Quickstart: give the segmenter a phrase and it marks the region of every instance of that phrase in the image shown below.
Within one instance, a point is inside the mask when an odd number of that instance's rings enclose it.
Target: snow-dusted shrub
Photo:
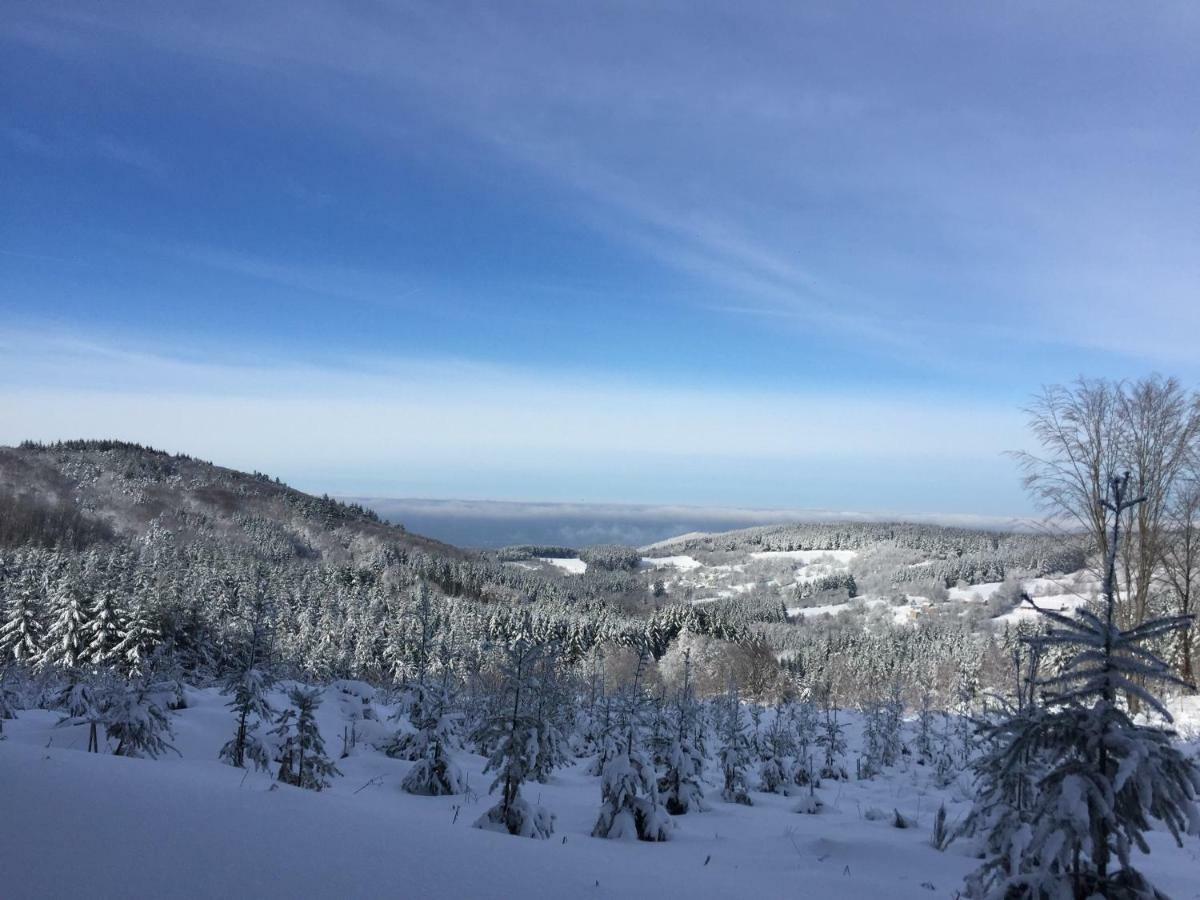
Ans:
[[[474,823],[476,828],[501,832],[506,832],[511,835],[539,839],[547,839],[553,834],[556,817],[542,806],[530,803],[518,794],[507,803],[501,802],[493,806]]]
[[[431,696],[423,706],[423,719],[417,723],[419,729],[410,745],[420,748],[421,754],[402,782],[401,788],[408,793],[433,796],[461,794],[467,790],[467,779],[451,754],[455,741],[457,717],[450,707],[448,692],[444,687],[435,697]]]
[[[635,749],[625,747],[609,760],[605,767],[601,785],[602,801],[600,814],[592,832],[595,837],[655,842],[668,840],[673,826],[666,808],[659,800],[655,772],[643,755]]]
[[[174,749],[166,740],[173,736],[168,709],[172,692],[166,685],[142,677],[128,684],[116,687],[110,694],[104,717],[107,738],[117,742],[113,755],[155,758],[163,752]]]

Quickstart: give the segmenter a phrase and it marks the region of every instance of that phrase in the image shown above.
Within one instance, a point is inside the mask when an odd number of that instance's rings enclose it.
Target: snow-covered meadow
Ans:
[[[28,709],[6,723],[0,749],[0,883],[7,900],[76,896],[99,898],[270,897],[756,897],[924,898],[958,896],[964,876],[977,865],[965,840],[939,852],[930,842],[938,805],[945,803],[951,826],[967,812],[972,789],[967,773],[940,789],[931,770],[909,756],[871,780],[826,781],[815,791],[823,806],[815,816],[795,811],[808,797],[807,787],[790,797],[754,791],[750,808],[720,800],[718,771],[708,771],[707,811],[673,817],[673,836],[664,844],[591,838],[600,802],[599,778],[586,773],[586,758],[555,773],[548,785],[526,784],[526,795],[556,815],[555,832],[548,841],[530,840],[471,827],[491,803],[483,758],[463,751],[456,755],[471,783],[467,796],[424,797],[407,794],[398,786],[413,763],[390,758],[370,746],[372,723],[357,722],[360,740],[346,758],[337,759],[349,721],[342,716],[338,690],[325,689],[317,721],[341,772],[328,791],[315,792],[277,783],[269,774],[232,768],[216,759],[234,724],[224,696],[211,689],[187,689],[187,707],[172,714],[174,752],[152,761],[86,753],[86,727],[58,725],[59,713]],[[1200,846],[1193,842],[1178,850],[1166,834],[1154,834],[1144,868],[1171,897],[1193,896]],[[848,713],[849,757],[861,748],[861,721]],[[1190,701],[1182,720],[1185,730],[1200,724],[1200,707]],[[376,704],[378,738],[391,708]],[[894,828],[897,811],[912,827]]]

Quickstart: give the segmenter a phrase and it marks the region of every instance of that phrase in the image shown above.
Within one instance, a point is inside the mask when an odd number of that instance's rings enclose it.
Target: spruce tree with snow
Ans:
[[[790,795],[795,785],[794,769],[796,765],[795,749],[792,734],[788,726],[786,705],[780,704],[776,707],[771,723],[766,730],[762,742],[762,761],[759,768],[759,777],[760,789],[766,792]]]
[[[909,752],[903,743],[903,723],[904,705],[901,682],[899,676],[893,676],[888,695],[883,701],[880,712],[880,724],[879,739],[880,761],[885,768],[896,765],[901,756]]]
[[[812,758],[812,748],[816,741],[817,720],[815,710],[812,704],[806,701],[788,705],[788,720],[794,736],[795,760],[793,771],[793,782],[798,785],[807,785],[816,780]]]
[[[152,681],[148,676],[142,676],[128,683],[113,685],[104,714],[107,738],[117,741],[113,754],[119,756],[156,758],[168,750],[175,750],[166,739],[173,736],[168,710],[173,689],[165,683]]]
[[[4,617],[0,625],[0,661],[13,661],[24,664],[32,664],[38,657],[42,649],[44,628],[40,594],[31,578],[22,577],[11,591],[4,609]]]
[[[539,680],[538,668],[548,654],[546,645],[533,641],[527,620],[519,635],[505,647],[501,669],[500,696],[494,714],[484,725],[485,738],[494,748],[483,771],[496,773],[489,792],[500,791],[500,800],[475,822],[475,827],[505,832],[518,836],[545,839],[553,833],[555,816],[539,805],[528,802],[521,794],[521,788],[536,767],[539,748],[539,721],[535,713]]]
[[[99,753],[98,727],[106,721],[107,706],[110,701],[111,692],[90,678],[77,674],[59,691],[56,704],[66,715],[56,724],[63,726],[86,724],[88,728],[88,740],[87,753]]]
[[[936,757],[935,735],[935,714],[932,688],[928,681],[923,680],[920,686],[920,692],[915,739],[914,741],[918,762],[923,765],[932,765]]]
[[[7,667],[0,670],[0,740],[4,740],[4,721],[16,719],[16,712],[19,706],[20,698],[10,678],[10,671]]]
[[[1173,741],[1173,731],[1135,722],[1118,700],[1122,694],[1134,697],[1168,724],[1172,717],[1150,687],[1167,685],[1186,686],[1148,646],[1191,624],[1188,616],[1160,618],[1123,630],[1116,621],[1116,566],[1123,518],[1145,498],[1128,499],[1129,475],[1111,478],[1103,509],[1109,532],[1100,614],[1081,608],[1071,617],[1034,606],[1051,625],[1046,633],[1029,639],[1040,650],[1066,650],[1068,655],[1060,672],[1038,681],[1042,702],[1012,717],[987,726],[985,734],[997,748],[979,766],[982,788],[976,812],[985,822],[994,812],[996,794],[1034,760],[1040,768],[1029,810],[1014,823],[1010,815],[997,821],[984,864],[968,880],[968,891],[978,897],[1083,898],[1154,898],[1163,896],[1132,864],[1131,849],[1150,852],[1144,836],[1155,819],[1181,844],[1183,834],[1200,834],[1200,769]]]
[[[751,763],[750,747],[742,712],[742,705],[735,687],[731,686],[726,698],[720,737],[721,745],[719,756],[724,781],[722,795],[724,801],[746,805],[752,805],[746,780],[746,771]]]
[[[260,770],[268,770],[271,762],[271,752],[260,733],[263,726],[271,721],[275,714],[266,696],[272,681],[266,672],[256,666],[252,666],[237,673],[226,682],[225,689],[232,697],[226,705],[234,714],[236,723],[234,736],[219,750],[219,758],[234,767],[245,768],[248,759]]]
[[[615,711],[615,699],[610,695],[605,695],[599,703],[599,713],[594,719],[596,731],[594,739],[597,748],[595,757],[586,769],[587,775],[602,776],[604,768],[609,760],[618,753],[619,742]]]
[[[154,615],[147,602],[139,601],[134,603],[125,621],[117,643],[111,650],[111,658],[116,664],[135,676],[143,674],[148,660],[161,640],[161,634]]]
[[[123,616],[118,604],[116,590],[110,585],[97,590],[84,631],[86,644],[85,656],[88,662],[95,666],[106,665],[115,658],[115,648],[120,644],[124,634]]]
[[[324,743],[315,719],[315,714],[320,705],[320,690],[295,687],[288,694],[290,706],[280,712],[271,734],[278,742],[277,760],[280,765],[277,778],[284,783],[316,791],[322,790],[330,785],[332,777],[343,774],[326,755]]]
[[[877,701],[862,703],[859,709],[860,718],[862,722],[862,737],[861,750],[856,763],[856,779],[861,780],[871,779],[882,770],[882,707]]]
[[[267,665],[269,658],[269,606],[265,593],[259,593],[252,603],[241,664],[225,682],[225,692],[232,695],[227,707],[235,714],[235,735],[219,750],[219,758],[235,767],[245,768],[247,758],[260,770],[269,769],[272,754],[259,732],[276,715],[267,698],[267,692],[273,684]]]
[[[839,720],[839,709],[827,696],[825,702],[821,730],[816,739],[817,744],[823,752],[823,762],[820,774],[821,778],[835,780],[846,780],[848,776],[842,761],[847,749],[844,727]]]
[[[654,842],[669,840],[673,826],[667,808],[660,802],[656,771],[639,743],[639,720],[643,701],[641,683],[647,654],[641,654],[633,683],[624,693],[620,725],[624,735],[615,752],[606,762],[601,778],[601,810],[592,832],[593,837]]]
[[[532,780],[542,783],[548,782],[553,772],[572,762],[566,730],[572,716],[572,698],[561,676],[554,654],[546,652],[537,663],[534,670],[535,688],[532,714],[537,730],[537,752],[529,773]]]
[[[461,794],[467,791],[467,779],[451,754],[456,732],[456,718],[450,698],[448,670],[440,688],[423,706],[424,714],[422,719],[414,723],[418,729],[419,741],[415,744],[423,747],[421,754],[402,782],[401,788],[408,793],[432,796]]]
[[[76,568],[72,566],[54,586],[51,595],[50,605],[54,619],[46,633],[45,644],[41,659],[42,665],[55,665],[68,669],[74,669],[85,661],[87,655],[89,610]]]
[[[668,813],[678,815],[707,810],[702,787],[704,763],[703,747],[697,736],[703,729],[699,707],[695,699],[691,681],[690,650],[685,653],[684,681],[678,692],[674,705],[674,726],[667,754],[665,771],[659,780],[659,790]]]

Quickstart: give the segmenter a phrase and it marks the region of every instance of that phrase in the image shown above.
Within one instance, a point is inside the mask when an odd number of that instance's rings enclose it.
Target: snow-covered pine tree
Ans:
[[[894,675],[891,680],[888,693],[882,704],[880,723],[880,761],[885,768],[896,765],[901,756],[908,753],[903,740],[903,724],[904,704],[901,679],[898,675]]]
[[[96,589],[89,617],[84,630],[86,645],[84,656],[89,663],[95,666],[105,665],[114,660],[116,647],[120,644],[124,633],[124,617],[120,608],[115,587],[110,583]]]
[[[1161,617],[1124,630],[1116,622],[1116,564],[1123,516],[1145,498],[1128,499],[1129,475],[1111,478],[1103,508],[1109,531],[1100,614],[1080,607],[1073,618],[1034,606],[1051,624],[1047,633],[1029,639],[1039,650],[1066,649],[1069,653],[1061,672],[1038,681],[1043,704],[991,726],[997,750],[980,766],[982,804],[988,802],[1001,784],[1036,760],[1042,766],[1030,812],[1015,828],[1001,823],[1003,841],[989,841],[990,854],[966,884],[973,896],[1051,898],[1157,898],[1162,896],[1131,863],[1132,847],[1149,852],[1144,834],[1157,819],[1180,844],[1182,834],[1200,834],[1200,813],[1195,802],[1200,791],[1200,769],[1173,741],[1172,731],[1135,722],[1118,701],[1120,694],[1132,695],[1169,724],[1171,716],[1150,687],[1184,684],[1147,645],[1189,625],[1190,616]]]
[[[762,742],[762,759],[759,769],[760,789],[766,792],[790,795],[795,785],[794,770],[796,761],[793,733],[789,727],[787,706],[781,703],[776,706],[771,723],[765,731]]]
[[[847,749],[844,727],[839,720],[839,710],[837,706],[827,694],[825,700],[821,730],[816,739],[816,743],[823,750],[823,762],[820,774],[820,778],[846,780],[848,776],[842,761]]]
[[[856,763],[856,779],[861,780],[874,778],[882,769],[882,705],[876,700],[862,703],[859,709],[860,718],[862,722],[862,734],[861,751]]]
[[[746,780],[746,771],[751,763],[750,749],[740,698],[735,686],[731,685],[725,699],[720,737],[721,745],[719,756],[724,780],[722,796],[726,802],[752,805]]]
[[[115,664],[135,676],[143,674],[148,660],[161,640],[161,636],[155,616],[147,602],[135,600],[124,622],[119,641],[112,649],[111,656]]]
[[[548,654],[546,646],[530,637],[531,625],[527,616],[515,637],[506,645],[500,673],[500,696],[493,715],[483,726],[487,742],[494,747],[484,770],[496,772],[490,791],[500,790],[500,800],[475,822],[475,827],[531,838],[548,838],[553,832],[555,816],[540,805],[530,803],[521,796],[521,788],[535,767],[539,746],[538,721],[535,713],[539,680],[537,670]]]
[[[593,718],[594,735],[593,740],[596,746],[596,755],[586,769],[587,774],[594,776],[602,776],[605,764],[618,752],[619,742],[617,732],[615,698],[608,693],[596,704],[597,711]]]
[[[55,704],[66,713],[57,724],[61,726],[87,724],[89,729],[87,753],[99,753],[98,734],[98,727],[105,722],[110,691],[103,689],[89,677],[79,677],[73,679],[59,691]]]
[[[19,579],[9,593],[9,597],[4,609],[4,617],[0,625],[0,661],[13,661],[24,664],[32,664],[42,651],[44,629],[41,596],[32,577],[26,576]]]
[[[812,748],[816,741],[817,733],[817,719],[815,710],[812,704],[806,700],[789,706],[788,719],[794,735],[795,763],[793,770],[793,781],[798,785],[808,785],[817,779],[817,773],[813,771]]]
[[[468,786],[466,777],[452,756],[457,717],[451,699],[449,681],[449,670],[444,670],[442,683],[436,692],[429,692],[423,705],[423,718],[415,723],[419,739],[413,745],[423,747],[421,753],[400,786],[408,793],[433,796],[461,794],[466,792]]]
[[[322,790],[330,785],[332,777],[343,774],[326,755],[324,743],[314,716],[320,704],[320,690],[295,687],[288,694],[290,705],[279,714],[271,734],[277,738],[279,747],[277,760],[280,764],[278,780],[284,783],[316,791]]]
[[[226,682],[225,689],[232,696],[227,706],[234,714],[236,723],[234,736],[219,750],[219,758],[234,767],[244,768],[248,759],[260,770],[268,770],[271,762],[271,751],[260,735],[260,729],[273,718],[275,713],[266,696],[271,684],[271,679],[265,670],[253,666],[236,673]]]
[[[267,692],[273,683],[269,667],[269,605],[265,592],[259,592],[252,601],[241,666],[232,673],[225,683],[225,692],[232,695],[227,707],[234,713],[236,723],[234,736],[219,750],[219,758],[235,767],[245,768],[247,758],[260,770],[268,770],[271,760],[270,750],[260,736],[260,729],[276,715],[267,698]]]
[[[10,670],[6,667],[0,670],[0,740],[4,740],[4,721],[15,719],[20,699],[10,677]]]
[[[707,810],[702,788],[704,761],[703,749],[695,737],[701,731],[700,712],[691,683],[690,649],[684,654],[684,677],[673,706],[674,721],[670,744],[666,756],[666,770],[659,780],[659,790],[667,810],[672,816]]]
[[[52,587],[49,604],[54,618],[46,634],[41,660],[42,665],[55,665],[71,670],[83,663],[86,657],[88,638],[89,609],[76,565],[72,564],[68,570]]]
[[[104,714],[107,738],[118,742],[112,753],[118,756],[157,758],[163,752],[176,749],[168,743],[167,738],[173,737],[168,710],[172,694],[171,688],[164,683],[151,681],[146,675],[125,684],[114,684]]]
[[[667,809],[660,801],[655,770],[643,751],[638,738],[639,720],[643,701],[641,684],[647,653],[640,656],[633,683],[626,691],[621,706],[621,726],[625,738],[617,745],[616,752],[606,761],[601,778],[601,811],[592,832],[593,837],[658,842],[668,840],[673,826]]]
[[[934,700],[932,686],[928,678],[922,678],[919,687],[919,700],[915,738],[914,742],[918,761],[922,765],[933,765],[936,753],[934,727],[935,721]]]
[[[1011,746],[1016,739],[1027,732],[1037,713],[1035,699],[1042,653],[1038,643],[1017,643],[1012,650],[1014,689],[1011,701],[999,696],[994,700],[1002,706],[1000,715],[981,718],[975,722],[978,741],[985,749],[972,765],[976,778],[976,798],[972,809],[954,835],[977,838],[986,864],[971,876],[969,893],[974,896],[986,896],[986,884],[1013,862],[1010,856],[1012,848],[1021,844],[1017,834],[1028,828],[1042,770],[1041,756],[1032,745],[1027,745],[1023,753],[1015,754]],[[944,746],[937,756],[935,780],[946,783],[953,768],[952,735],[948,733],[942,737]]]

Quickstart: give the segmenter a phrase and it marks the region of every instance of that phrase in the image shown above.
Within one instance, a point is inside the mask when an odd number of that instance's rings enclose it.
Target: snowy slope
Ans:
[[[827,807],[819,816],[795,813],[796,799],[755,792],[753,808],[724,803],[710,790],[711,811],[676,818],[674,838],[664,845],[616,842],[590,838],[599,800],[598,782],[579,765],[560,771],[550,785],[527,785],[526,792],[558,815],[555,836],[544,842],[473,829],[470,824],[490,805],[480,757],[461,756],[478,796],[430,798],[406,795],[397,786],[410,765],[362,747],[338,764],[344,773],[328,792],[314,793],[273,783],[268,776],[236,770],[214,761],[232,723],[215,690],[189,692],[190,707],[174,717],[180,754],[153,761],[84,754],[82,728],[54,728],[55,714],[34,710],[5,725],[9,739],[0,743],[0,839],[2,895],[8,900],[56,897],[476,897],[832,897],[857,898],[953,897],[975,861],[957,844],[942,854],[928,844],[933,812],[945,798],[952,822],[965,812],[966,784],[942,792],[930,786],[927,769],[910,763],[870,782],[829,783],[818,792]],[[1168,892],[1186,896],[1195,875],[1195,843],[1180,851],[1155,834],[1155,856],[1146,865]],[[340,746],[336,702],[325,702],[320,721],[330,750]],[[900,831],[888,822],[893,807],[918,823]]]

